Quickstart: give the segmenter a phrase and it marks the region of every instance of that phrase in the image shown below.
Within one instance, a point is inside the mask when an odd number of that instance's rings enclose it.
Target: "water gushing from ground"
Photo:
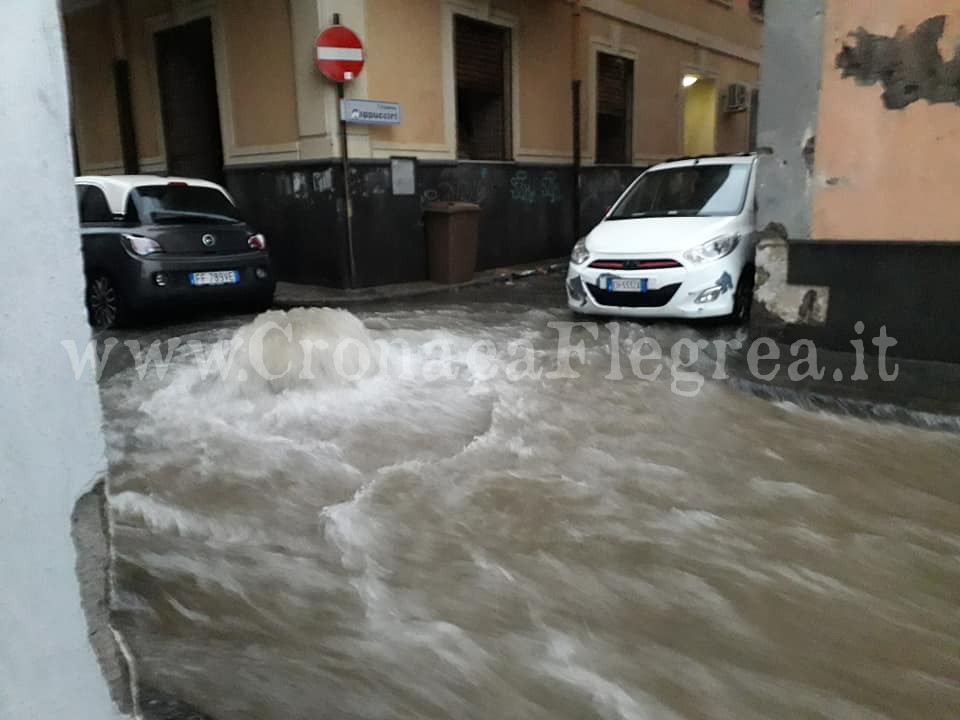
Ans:
[[[505,302],[347,313],[319,312],[270,315],[267,320],[292,324],[295,340],[405,341],[417,371],[438,358],[431,341],[447,341],[458,378],[403,379],[396,356],[383,356],[392,371],[344,381],[332,371],[333,355],[318,353],[313,380],[266,381],[242,364],[248,379],[202,380],[189,348],[180,348],[164,381],[123,370],[104,382],[118,551],[118,620],[141,664],[141,679],[196,705],[220,720],[314,718],[805,718],[956,717],[960,712],[960,490],[956,436],[809,412],[788,403],[771,404],[709,382],[695,398],[677,397],[667,375],[654,382],[609,379],[610,346],[590,342],[579,380],[506,379],[509,341],[528,340],[546,369],[556,367],[557,334],[546,323],[568,317],[549,302],[537,308]],[[480,338],[494,341],[496,379],[468,351]],[[664,346],[699,331],[662,324],[648,329]],[[644,329],[625,324],[617,352],[625,354]],[[281,342],[264,356],[274,370],[291,360]],[[196,338],[230,338],[236,331],[202,329]]]

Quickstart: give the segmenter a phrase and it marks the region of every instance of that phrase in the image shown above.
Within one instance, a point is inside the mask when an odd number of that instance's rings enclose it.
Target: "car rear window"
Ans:
[[[213,188],[174,184],[168,185],[142,186],[131,192],[130,201],[138,212],[142,222],[159,224],[168,223],[211,222],[234,223],[242,221],[237,208],[223,192]]]

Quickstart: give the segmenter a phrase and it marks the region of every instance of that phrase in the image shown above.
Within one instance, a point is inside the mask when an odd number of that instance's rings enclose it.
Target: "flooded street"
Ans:
[[[586,364],[572,361],[578,379],[508,378],[509,342],[528,340],[547,371],[557,366],[557,331],[547,323],[570,320],[556,277],[353,310],[353,314],[292,314],[294,339],[406,342],[416,371],[437,359],[431,340],[452,346],[457,378],[406,379],[399,372],[348,382],[321,372],[314,379],[271,382],[257,376],[203,379],[190,349],[180,346],[164,379],[118,365],[103,380],[116,545],[117,621],[139,663],[140,682],[191,703],[217,720],[399,719],[952,718],[960,714],[960,449],[955,435],[826,414],[757,399],[710,379],[694,398],[676,395],[668,372],[652,382],[629,375],[629,349],[645,331],[667,347],[681,337],[724,338],[734,332],[723,328],[623,323],[616,348],[627,377],[612,381],[609,334],[586,340]],[[229,340],[251,317],[170,329],[188,340]],[[469,349],[487,339],[496,350],[483,369]]]

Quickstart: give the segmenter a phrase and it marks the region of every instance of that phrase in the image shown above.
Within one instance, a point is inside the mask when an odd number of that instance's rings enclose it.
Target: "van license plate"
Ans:
[[[190,283],[194,286],[212,286],[236,284],[239,282],[239,273],[235,271],[216,271],[212,272],[190,273]]]
[[[646,292],[650,289],[650,284],[648,278],[607,278],[607,292]]]

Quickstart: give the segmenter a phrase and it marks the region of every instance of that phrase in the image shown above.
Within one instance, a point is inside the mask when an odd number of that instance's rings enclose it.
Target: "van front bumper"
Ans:
[[[614,270],[589,267],[594,258],[582,265],[570,264],[566,280],[568,306],[578,313],[596,315],[656,318],[710,318],[731,315],[734,309],[735,291],[745,264],[739,252],[725,258],[693,267],[686,266],[651,270]],[[625,291],[611,291],[607,283],[610,278],[646,279],[649,287],[645,292]]]

